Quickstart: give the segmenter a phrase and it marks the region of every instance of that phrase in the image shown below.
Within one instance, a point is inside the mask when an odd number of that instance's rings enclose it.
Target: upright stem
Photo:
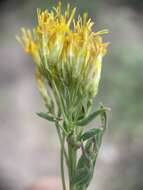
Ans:
[[[58,124],[59,123],[56,123],[56,127],[59,139],[60,140],[61,150],[60,154],[61,154],[60,160],[60,164],[61,168],[60,166],[61,172],[62,182],[63,190],[66,190],[65,176],[64,173],[64,156],[66,161],[67,166],[68,168],[68,156],[65,149],[64,144],[65,140],[65,136],[61,134]]]
[[[59,126],[58,127],[58,123],[56,123],[56,127],[59,139],[60,143],[61,147],[62,145],[62,137]],[[63,150],[66,162],[66,163],[68,167],[68,156],[66,151],[63,145]]]
[[[63,190],[66,190],[65,175],[64,174],[64,147],[65,137],[63,136],[61,147],[61,165],[60,163],[61,167],[61,172],[62,182]]]
[[[71,180],[75,174],[76,166],[76,150],[72,147],[70,143],[68,143],[68,149],[69,163],[69,168],[68,166],[69,174],[69,190],[75,190],[75,189],[72,183],[71,184]]]
[[[71,182],[71,180],[75,174],[76,168],[77,154],[77,150],[73,146],[67,139],[67,145],[68,151],[67,153],[64,145],[65,143],[65,135],[61,133],[60,129],[58,125],[58,123],[56,123],[56,127],[57,131],[61,146],[61,155],[60,160],[61,158],[60,162],[61,174],[63,190],[66,190],[65,176],[64,173],[64,157],[65,159],[68,170],[69,176],[69,190],[76,190],[76,188]]]

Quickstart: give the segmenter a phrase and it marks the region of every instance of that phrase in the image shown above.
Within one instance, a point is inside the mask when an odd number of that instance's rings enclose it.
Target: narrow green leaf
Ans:
[[[105,112],[107,110],[103,108],[100,109],[94,112],[87,117],[83,119],[76,122],[76,125],[79,126],[84,126],[88,124],[89,123],[99,115]]]
[[[98,152],[101,145],[103,134],[99,133],[96,137],[96,141]]]
[[[40,112],[35,114],[39,115],[38,116],[42,118],[50,121],[53,122],[55,121],[55,118],[47,113],[48,112]]]
[[[99,133],[102,133],[103,131],[103,129],[101,128],[95,128],[91,129],[83,134],[80,138],[80,140],[83,140],[84,141],[88,139],[93,137]]]

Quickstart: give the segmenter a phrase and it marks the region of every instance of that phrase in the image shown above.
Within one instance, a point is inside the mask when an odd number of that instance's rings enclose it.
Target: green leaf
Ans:
[[[103,134],[99,133],[96,137],[96,142],[98,150],[98,152],[101,145]]]
[[[87,154],[86,157],[84,157],[86,156],[82,154],[79,159],[78,161],[77,168],[78,169],[80,169],[86,166],[88,167],[90,164],[90,158]],[[88,156],[88,157],[87,158],[87,156]]]
[[[99,115],[105,112],[107,110],[104,108],[102,108],[94,112],[87,117],[83,119],[76,122],[76,125],[79,126],[84,126],[88,124],[89,123]]]
[[[50,121],[53,122],[55,121],[55,118],[47,113],[48,112],[40,112],[35,114],[39,115],[38,116],[42,118]]]
[[[84,177],[82,177],[82,181],[78,181],[77,184],[83,186],[83,185],[87,188],[93,176],[94,168],[97,155],[94,151],[92,153],[93,144],[93,142],[94,144],[93,139],[88,139],[86,143],[84,149],[85,152],[82,152],[82,153],[79,159],[77,164],[76,171],[78,171],[83,172],[83,168],[87,168],[87,174],[84,174]]]
[[[89,154],[89,151],[92,146],[93,142],[92,139],[91,139],[87,140],[87,141],[85,145],[84,150],[85,151],[83,154],[83,151],[78,161],[77,165],[77,169],[84,168],[86,165],[89,169],[89,167],[92,167],[92,162],[91,158]]]
[[[78,169],[80,170],[76,170],[76,172],[74,176],[72,177],[71,182],[73,185],[82,185],[83,186],[88,184],[92,177],[93,173],[93,171],[92,173],[88,167],[85,167],[83,168]]]
[[[103,129],[101,128],[95,128],[91,129],[83,134],[80,138],[80,140],[83,140],[84,141],[88,139],[93,137],[99,133],[102,133],[103,131]]]

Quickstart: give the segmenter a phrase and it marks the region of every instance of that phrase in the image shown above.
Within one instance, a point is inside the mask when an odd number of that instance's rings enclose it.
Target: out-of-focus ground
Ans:
[[[72,0],[70,1],[62,1],[64,5],[68,2],[77,7],[80,12],[87,11],[96,23],[95,30],[107,28],[110,30],[110,34],[104,38],[111,42],[108,55],[104,58],[102,77],[98,97],[96,98],[95,105],[102,101],[106,105],[111,107],[112,111],[109,115],[109,127],[106,133],[98,159],[96,167],[95,176],[89,189],[94,190],[143,190],[143,107],[143,10],[143,0],[102,0],[92,0],[88,1],[84,0]],[[59,149],[57,136],[54,126],[37,117],[35,112],[45,110],[36,86],[34,78],[34,65],[30,57],[24,53],[19,44],[16,42],[15,35],[19,33],[19,28],[22,26],[32,27],[35,23],[36,7],[49,8],[57,2],[53,0],[16,0],[0,1],[0,190],[22,190],[30,184],[43,176],[55,177],[59,178]]]

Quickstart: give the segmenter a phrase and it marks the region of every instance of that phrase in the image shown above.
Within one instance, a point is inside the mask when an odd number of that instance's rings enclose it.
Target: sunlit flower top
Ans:
[[[102,58],[105,55],[108,43],[103,43],[101,35],[109,32],[104,30],[97,32],[93,32],[92,29],[93,23],[85,12],[82,17],[78,16],[76,20],[75,18],[76,8],[71,9],[69,4],[63,14],[60,2],[58,6],[53,8],[52,11],[45,10],[45,11],[37,10],[38,19],[38,23],[36,27],[32,30],[22,28],[22,33],[21,37],[17,37],[18,40],[22,45],[27,53],[31,54],[36,64],[36,74],[40,90],[41,88],[42,90],[45,78],[51,88],[55,86],[59,93],[67,104],[77,105],[79,98],[82,105],[85,100],[87,101],[90,100],[96,95],[100,78]],[[46,96],[46,92],[44,92],[44,100]]]

